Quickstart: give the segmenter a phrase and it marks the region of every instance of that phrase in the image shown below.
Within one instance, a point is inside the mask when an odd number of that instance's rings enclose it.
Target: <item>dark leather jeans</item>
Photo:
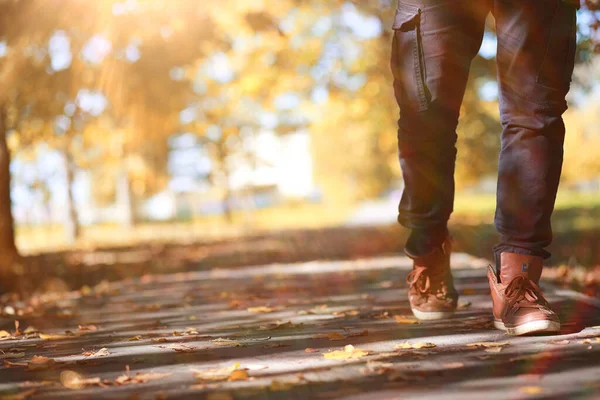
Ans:
[[[508,252],[549,257],[545,248],[552,240],[551,219],[562,166],[565,128],[561,116],[567,108],[565,97],[568,91],[573,70],[576,46],[576,10],[579,6],[576,0],[399,0],[393,25],[394,34],[391,64],[394,78],[394,91],[400,110],[398,137],[399,155],[405,186],[399,208],[399,222],[413,232],[407,244],[407,251],[415,255],[427,253],[444,239],[447,222],[453,209],[456,128],[471,61],[476,55],[481,44],[486,17],[491,12],[495,19],[498,39],[497,60],[502,131],[495,225],[501,237],[494,253]]]

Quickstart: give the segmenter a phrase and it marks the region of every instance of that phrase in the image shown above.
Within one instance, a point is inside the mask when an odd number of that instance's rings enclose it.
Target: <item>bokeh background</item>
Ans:
[[[120,0],[1,0],[0,5],[0,185],[0,252],[4,269],[38,268],[46,274],[66,277],[69,264],[87,268],[78,283],[93,281],[90,266],[127,265],[129,273],[172,267],[180,262],[236,264],[324,257],[353,257],[401,250],[405,232],[394,223],[402,182],[396,151],[396,121],[399,115],[392,91],[389,61],[395,0]],[[600,1],[587,0],[579,12],[577,64],[565,118],[567,127],[564,170],[555,216],[554,263],[591,268],[600,262],[600,69],[598,24]],[[495,237],[492,221],[495,204],[495,183],[500,131],[495,63],[496,41],[491,16],[482,46],[473,64],[459,127],[456,205],[452,225],[458,248],[483,257],[489,256]]]

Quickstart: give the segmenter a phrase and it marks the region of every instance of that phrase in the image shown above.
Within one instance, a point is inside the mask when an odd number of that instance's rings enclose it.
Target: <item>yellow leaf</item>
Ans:
[[[431,348],[436,347],[436,345],[432,343],[424,342],[419,342],[412,344],[408,343],[404,343],[394,346],[394,350],[401,349],[414,349]]]
[[[419,323],[417,319],[413,317],[411,317],[395,315],[393,317],[396,322],[402,324],[417,324]]]
[[[501,347],[509,344],[509,342],[477,342],[475,343],[471,343],[466,345],[469,347],[482,347],[486,348],[497,347]]]
[[[61,340],[71,338],[74,336],[63,335],[61,334],[49,334],[39,333],[39,337],[44,340]]]
[[[345,346],[343,351],[339,350],[329,352],[323,354],[325,359],[341,360],[352,359],[358,359],[363,357],[369,354],[369,352],[365,350],[355,348],[351,345]]]
[[[193,370],[193,374],[195,379],[199,381],[219,381],[228,379],[234,371],[241,365],[237,363],[227,368],[210,369],[202,370]]]
[[[273,309],[268,307],[262,306],[258,307],[251,307],[247,309],[247,311],[257,313],[270,313],[274,311]]]
[[[526,394],[533,395],[539,394],[543,392],[543,390],[541,387],[537,386],[526,386],[520,388],[519,391]]]
[[[136,336],[129,338],[128,341],[138,341],[142,339],[140,335],[136,335]]]
[[[9,337],[11,336],[10,332],[9,332],[5,330],[0,330],[0,338]]]
[[[81,377],[78,373],[74,371],[67,370],[60,373],[60,379],[61,383],[65,388],[76,390],[81,389],[89,385],[96,385],[101,383],[100,378],[90,378],[86,379]]]
[[[230,375],[228,379],[228,381],[244,381],[249,379],[249,377],[248,373],[244,370],[234,370]]]

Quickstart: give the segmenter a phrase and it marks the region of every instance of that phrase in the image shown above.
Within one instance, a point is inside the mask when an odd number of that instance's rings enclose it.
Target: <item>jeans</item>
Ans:
[[[565,97],[569,89],[576,51],[576,11],[579,6],[577,0],[399,0],[393,24],[394,33],[391,62],[395,96],[400,108],[398,139],[399,158],[405,185],[399,207],[398,221],[412,231],[405,250],[414,255],[424,255],[444,240],[448,220],[453,210],[454,192],[454,170],[456,155],[456,126],[472,60],[477,54],[483,37],[486,17],[491,12],[495,18],[498,41],[497,58],[500,116],[502,128],[495,224],[501,239],[494,249],[496,257],[503,252],[550,257],[545,248],[552,240],[551,219],[562,167],[565,129],[562,116],[567,107]]]

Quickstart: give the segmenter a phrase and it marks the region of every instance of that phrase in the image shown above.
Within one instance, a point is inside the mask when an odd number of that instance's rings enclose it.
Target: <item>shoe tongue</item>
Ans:
[[[536,283],[538,283],[542,272],[543,261],[542,257],[517,254],[515,253],[501,253],[501,260],[500,279],[503,284],[509,284],[516,276],[522,276],[527,278]]]

